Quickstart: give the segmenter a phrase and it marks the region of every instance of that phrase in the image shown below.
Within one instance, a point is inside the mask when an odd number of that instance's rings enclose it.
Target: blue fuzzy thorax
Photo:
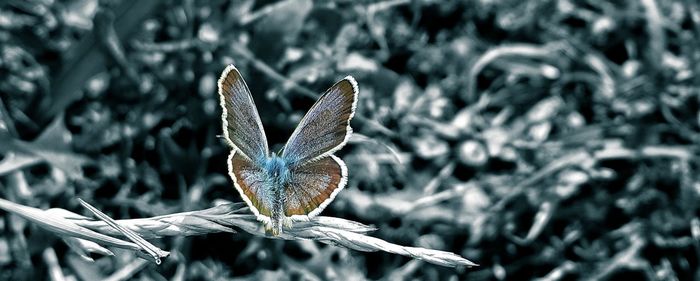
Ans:
[[[283,158],[279,157],[273,152],[271,156],[267,158],[264,164],[264,168],[268,175],[269,179],[277,184],[283,184],[288,182],[290,178],[290,171],[286,162]]]

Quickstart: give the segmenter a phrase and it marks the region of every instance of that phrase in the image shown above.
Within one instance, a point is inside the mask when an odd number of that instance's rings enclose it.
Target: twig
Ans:
[[[146,218],[114,221],[118,225],[145,237],[199,235],[218,232],[233,232],[232,227],[236,227],[254,235],[269,238],[291,240],[316,240],[324,243],[367,252],[380,251],[403,255],[435,264],[449,267],[476,266],[478,265],[458,255],[448,252],[423,248],[402,246],[373,237],[364,234],[376,229],[358,222],[332,217],[317,217],[309,221],[297,221],[277,236],[272,237],[267,235],[264,228],[242,203],[230,203],[203,210]],[[77,237],[95,242],[138,251],[144,249],[134,243],[125,241],[102,234],[123,235],[123,231],[116,230],[104,221],[95,221],[63,209],[42,210],[14,203],[0,198],[0,208],[19,215],[54,233],[65,236]]]
[[[141,247],[145,253],[146,253],[154,260],[156,264],[161,264],[161,258],[166,258],[169,254],[169,252],[160,249],[148,242],[133,231],[129,229],[122,226],[118,223],[102,212],[85,202],[81,199],[78,199],[81,204],[95,215],[101,220],[107,224],[114,229],[115,229],[130,240]]]
[[[539,209],[537,213],[534,218],[534,221],[532,225],[525,238],[521,238],[512,234],[509,234],[510,238],[514,240],[514,242],[522,246],[524,245],[528,245],[534,241],[542,232],[550,221],[554,213],[556,212],[558,205],[556,202],[546,201],[541,204]]]
[[[177,40],[176,41],[160,42],[155,43],[153,42],[148,42],[140,40],[135,40],[131,42],[131,46],[135,49],[146,52],[158,52],[169,53],[180,52],[203,45],[204,43],[200,40],[196,38],[191,39]]]
[[[49,273],[50,279],[52,281],[62,281],[66,280],[61,268],[58,262],[58,259],[56,253],[52,247],[48,247],[43,251],[42,256],[44,261],[47,265]]]
[[[113,252],[105,248],[94,242],[87,240],[77,238],[73,237],[64,237],[63,240],[67,245],[83,259],[90,262],[94,261],[89,254],[91,253],[95,253],[106,256],[114,256]]]
[[[105,281],[112,281],[131,280],[136,273],[137,273],[147,266],[149,264],[144,260],[136,259],[130,263],[120,269],[108,277],[102,280]]]
[[[373,3],[367,6],[367,9],[368,13],[374,13],[393,8],[397,6],[406,5],[411,3],[411,0],[387,0],[389,1],[384,1]]]
[[[576,270],[578,268],[577,267],[576,263],[567,260],[563,263],[551,271],[545,276],[541,278],[536,279],[536,281],[552,281],[561,280],[569,273]]]
[[[41,227],[60,236],[74,237],[92,241],[106,245],[137,251],[141,249],[139,246],[133,243],[115,238],[99,233],[78,225],[66,218],[51,212],[17,204],[7,200],[0,198],[0,209],[13,213],[30,221],[35,223]]]
[[[434,193],[443,181],[449,177],[454,171],[456,167],[455,161],[451,161],[441,169],[439,173],[432,179],[428,183],[423,190],[423,195],[429,195]]]
[[[613,78],[611,71],[605,61],[601,56],[594,53],[589,53],[585,55],[584,60],[589,66],[593,70],[597,73],[600,79],[598,88],[598,92],[600,96],[606,99],[612,98],[615,96],[616,86],[615,80]]]
[[[321,95],[305,87],[301,86],[296,82],[286,77],[280,73],[275,70],[264,62],[256,58],[253,53],[242,45],[235,45],[232,50],[252,63],[253,67],[262,72],[271,78],[281,83],[286,86],[290,86],[294,90],[303,95],[311,98],[316,99]]]
[[[128,61],[124,49],[120,40],[114,27],[114,22],[115,18],[114,14],[106,10],[98,10],[95,19],[95,26],[94,33],[105,52],[108,57],[117,64],[128,80],[137,88],[142,92],[146,92],[142,85],[143,85],[141,78],[136,70]]]
[[[700,219],[696,217],[696,218],[691,219],[690,224],[690,229],[692,238],[693,236],[694,243],[693,243],[695,251],[698,256],[700,256]]]
[[[648,63],[661,64],[664,51],[666,50],[666,39],[665,32],[663,28],[663,19],[658,6],[655,0],[640,0],[641,4],[645,11],[645,18],[648,26],[646,26],[649,38],[649,50]],[[648,71],[656,72],[662,68],[650,67]]]
[[[374,138],[369,137],[359,133],[354,133],[349,141],[352,143],[357,142],[363,142],[368,143],[375,144],[388,150],[396,164],[401,165],[404,163],[400,154],[393,148],[384,142],[378,140]]]
[[[520,195],[527,187],[567,167],[574,165],[578,165],[587,161],[591,161],[591,156],[585,152],[579,152],[567,155],[552,162],[512,188],[512,191],[491,207],[492,212],[500,211],[503,208],[513,199]]]
[[[412,260],[407,263],[399,268],[390,273],[390,274],[386,280],[409,280],[411,275],[418,270],[423,263],[421,261],[417,260]]]
[[[569,154],[555,160],[512,188],[512,191],[491,207],[492,212],[500,210],[513,199],[520,195],[526,188],[559,171],[567,167],[576,166],[585,166],[590,167],[602,161],[614,159],[664,158],[673,158],[686,161],[693,158],[698,152],[697,148],[680,146],[645,146],[636,150],[622,147],[607,147],[601,150],[591,153],[581,151]]]
[[[258,19],[266,16],[271,14],[279,9],[279,8],[290,4],[285,1],[281,1],[271,4],[267,5],[253,12],[246,13],[241,17],[240,16],[239,25],[246,25]]]
[[[486,66],[495,60],[505,56],[522,56],[540,58],[547,58],[558,52],[562,51],[566,47],[563,42],[554,42],[542,46],[538,46],[529,44],[514,44],[499,46],[487,51],[474,63],[469,72],[468,80],[469,81],[466,98],[466,102],[471,102],[476,100],[477,76]]]
[[[633,235],[630,239],[630,244],[628,248],[616,254],[611,261],[604,261],[599,269],[595,271],[596,274],[585,279],[586,280],[600,280],[605,279],[618,270],[626,268],[639,268],[644,264],[648,263],[647,261],[640,258],[640,252],[647,243],[642,238],[635,234],[631,234]]]
[[[292,234],[293,239],[310,239],[333,245],[341,246],[355,250],[368,252],[381,251],[402,255],[426,261],[435,264],[448,267],[469,266],[478,266],[478,265],[453,253],[442,251],[423,248],[402,246],[395,244],[373,237],[339,229],[319,226],[319,227],[300,229],[301,230],[293,229]]]

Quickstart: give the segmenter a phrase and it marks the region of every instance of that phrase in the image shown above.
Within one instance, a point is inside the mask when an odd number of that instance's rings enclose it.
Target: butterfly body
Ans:
[[[273,153],[271,157],[266,158],[263,167],[264,182],[262,194],[267,194],[267,198],[261,199],[267,201],[266,205],[273,206],[271,213],[271,217],[268,229],[271,232],[276,234],[280,232],[283,220],[285,219],[284,213],[285,199],[285,190],[290,182],[291,172],[285,160]]]
[[[279,155],[269,152],[267,142],[261,122],[247,86],[235,67],[231,65],[223,72],[219,82],[219,89],[224,135],[226,141],[232,149],[228,159],[229,173],[238,192],[259,220],[264,223],[266,231],[275,235],[279,234],[284,226],[289,226],[295,220],[307,220],[319,214],[347,184],[347,169],[343,161],[332,154],[346,144],[352,132],[350,121],[354,114],[357,101],[358,88],[354,79],[349,76],[334,85],[322,95],[301,121]]]

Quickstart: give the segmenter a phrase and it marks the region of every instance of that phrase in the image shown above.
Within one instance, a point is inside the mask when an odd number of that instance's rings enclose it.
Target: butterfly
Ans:
[[[320,97],[302,119],[280,153],[270,152],[264,130],[250,91],[240,73],[233,65],[229,65],[223,72],[218,82],[224,137],[225,141],[232,149],[228,158],[228,171],[236,189],[258,219],[263,222],[266,232],[277,236],[282,230],[282,226],[290,227],[294,220],[308,220],[317,215],[330,204],[347,183],[347,168],[343,160],[332,154],[346,144],[352,133],[350,122],[355,113],[359,91],[357,83],[353,77],[348,76],[336,83]]]

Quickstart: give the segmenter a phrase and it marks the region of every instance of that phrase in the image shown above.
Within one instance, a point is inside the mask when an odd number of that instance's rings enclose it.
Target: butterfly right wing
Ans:
[[[292,167],[315,161],[328,156],[343,147],[353,133],[349,123],[354,116],[357,103],[359,90],[357,83],[351,76],[347,77],[336,83],[323,94],[305,115],[287,142],[281,156]]]
[[[334,155],[321,158],[315,161],[295,166],[292,171],[293,176],[285,188],[285,204],[284,209],[285,215],[294,219],[307,219],[317,215],[332,202],[335,197],[345,186],[347,182],[347,169],[345,163],[339,158]]]
[[[263,127],[258,113],[250,92],[241,75],[233,65],[229,65],[223,72],[218,82],[218,90],[220,97],[220,104],[222,108],[222,119],[224,136],[227,144],[235,150],[239,150],[242,155],[256,163],[261,163],[269,154],[267,141]]]
[[[265,186],[266,182],[265,171],[257,165],[234,149],[230,154],[228,160],[228,168],[229,174],[233,181],[236,189],[247,204],[256,217],[267,224],[271,223],[273,200],[273,195],[271,190]]]

